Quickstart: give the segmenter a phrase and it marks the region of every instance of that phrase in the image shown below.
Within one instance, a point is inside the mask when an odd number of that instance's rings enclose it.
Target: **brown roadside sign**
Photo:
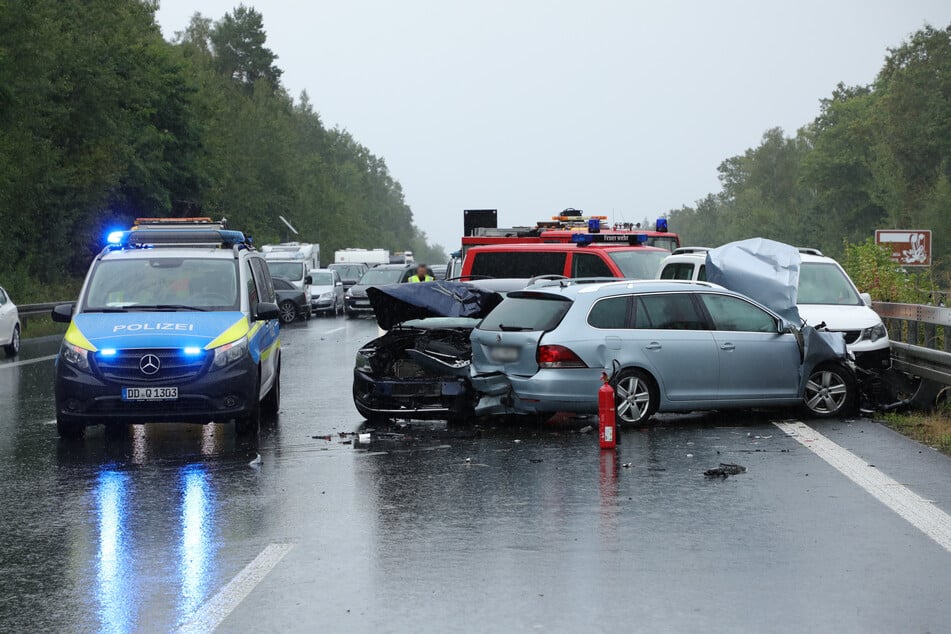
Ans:
[[[904,266],[912,266],[927,267],[932,265],[931,230],[875,230],[875,243],[890,248],[892,255],[892,260]]]

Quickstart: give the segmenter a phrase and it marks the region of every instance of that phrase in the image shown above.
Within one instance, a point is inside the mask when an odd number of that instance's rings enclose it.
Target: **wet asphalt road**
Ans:
[[[665,417],[650,428],[627,431],[616,454],[598,451],[596,435],[576,433],[580,426],[452,430],[417,425],[358,449],[337,435],[362,426],[349,395],[354,351],[376,333],[372,320],[319,319],[284,331],[283,406],[278,426],[264,430],[256,446],[235,442],[230,426],[138,425],[119,438],[94,429],[82,443],[58,442],[53,423],[52,360],[28,362],[55,353],[57,342],[28,342],[18,362],[0,361],[0,631],[200,631],[218,624],[220,631],[739,631],[946,632],[951,622],[951,553],[770,421],[796,416],[791,412]],[[804,421],[867,464],[948,512],[951,508],[951,460],[869,421]],[[742,463],[748,472],[725,480],[705,478],[701,472],[721,462]]]

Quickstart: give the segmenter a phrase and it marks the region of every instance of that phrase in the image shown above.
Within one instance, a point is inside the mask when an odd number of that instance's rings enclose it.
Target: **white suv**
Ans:
[[[799,249],[801,260],[798,293],[798,307],[800,315],[809,325],[816,326],[824,322],[829,330],[841,332],[858,365],[868,368],[887,368],[890,364],[890,344],[887,331],[880,317],[870,308],[871,298],[867,293],[860,293],[843,269],[834,259],[824,256],[817,249]],[[659,279],[672,279],[706,281],[706,252],[710,249],[703,247],[684,247],[676,250],[661,263]]]

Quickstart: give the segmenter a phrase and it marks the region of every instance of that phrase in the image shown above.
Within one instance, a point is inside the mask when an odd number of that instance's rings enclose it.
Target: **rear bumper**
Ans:
[[[472,384],[481,396],[475,411],[479,414],[572,412],[579,413],[592,413],[597,411],[597,397],[601,382],[602,368],[580,369],[541,369],[535,375],[528,377],[513,376],[496,373],[472,377]]]
[[[185,383],[176,385],[171,382],[151,385],[178,388],[178,399],[173,401],[157,401],[129,402],[122,399],[122,387],[143,387],[143,383],[129,382],[122,384],[106,381],[96,375],[80,372],[59,360],[57,364],[55,388],[56,411],[58,418],[87,425],[115,423],[181,422],[197,423],[224,422],[249,413],[257,398],[257,368],[255,363],[249,358],[225,369],[203,372],[200,376]]]

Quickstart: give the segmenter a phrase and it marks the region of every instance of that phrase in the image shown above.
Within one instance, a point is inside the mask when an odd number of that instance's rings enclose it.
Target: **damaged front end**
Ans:
[[[368,343],[358,351],[354,371],[353,398],[358,411],[368,420],[390,418],[449,419],[472,416],[474,402],[473,391],[468,377],[471,360],[469,333],[478,320],[470,319],[448,318],[453,324],[410,323],[394,330]]]
[[[473,416],[476,397],[468,375],[472,356],[469,335],[482,317],[501,301],[501,295],[463,283],[442,281],[367,289],[379,326],[390,331],[365,345],[358,351],[354,370],[353,399],[358,412],[370,421],[398,418],[461,420]]]

